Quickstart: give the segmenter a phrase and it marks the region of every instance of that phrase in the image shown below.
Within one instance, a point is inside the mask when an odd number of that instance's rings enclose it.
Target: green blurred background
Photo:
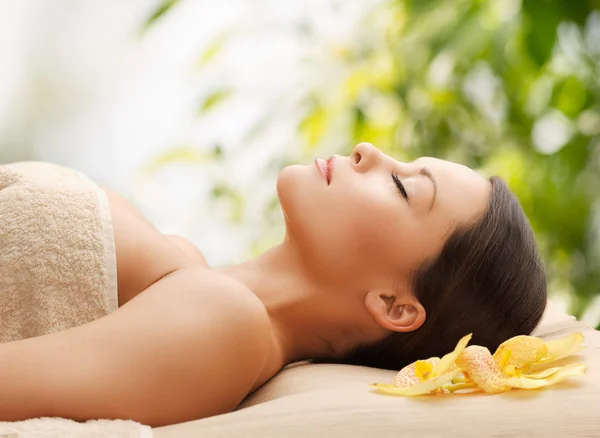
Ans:
[[[297,127],[304,140],[300,146],[308,156],[333,141],[339,144],[339,153],[348,154],[355,142],[368,141],[400,159],[433,156],[452,160],[504,177],[518,198],[531,221],[546,262],[551,294],[570,294],[570,310],[580,317],[600,290],[600,0],[508,0],[501,2],[478,0],[396,0],[377,5],[365,15],[361,31],[330,51],[332,68],[343,70],[343,80],[333,85],[327,81],[315,81],[313,90],[306,95],[306,114]],[[167,10],[165,6],[152,16],[153,20]]]
[[[139,1],[125,39],[146,46],[167,32],[181,36],[167,41],[158,61],[168,64],[185,43],[192,48],[183,69],[191,102],[181,107],[173,118],[186,121],[185,130],[175,124],[170,135],[160,137],[152,151],[129,167],[135,170],[135,180],[112,178],[92,166],[46,154],[41,157],[78,167],[127,194],[148,215],[164,227],[188,236],[219,264],[257,254],[282,237],[283,223],[273,188],[277,171],[287,164],[336,153],[348,154],[356,143],[367,140],[402,161],[425,155],[448,159],[503,177],[518,197],[534,228],[547,269],[551,296],[572,313],[600,327],[600,0],[483,0],[307,1],[301,12],[276,1],[232,2],[246,8],[240,17],[202,35],[203,25],[182,24],[181,17],[191,13],[191,1]],[[200,207],[176,210],[189,221],[175,224],[163,218],[174,211],[156,197],[159,192],[167,199],[174,194],[160,182],[169,171],[179,175],[200,170],[208,176],[202,194],[188,195]],[[0,137],[0,159],[40,157],[40,153],[1,154],[11,143]],[[215,2],[202,1],[198,14],[211,22]],[[206,216],[193,216],[207,210],[225,229],[220,235]],[[230,244],[224,256],[211,255],[211,249],[225,245]],[[230,119],[243,106],[253,117]],[[165,124],[166,115],[155,118],[156,125]],[[36,142],[21,141],[21,151]],[[115,150],[109,162],[122,160]],[[280,82],[284,72],[295,79]],[[254,72],[234,77],[235,70]],[[206,87],[200,91],[195,81],[201,81]],[[259,155],[259,165],[250,159]]]

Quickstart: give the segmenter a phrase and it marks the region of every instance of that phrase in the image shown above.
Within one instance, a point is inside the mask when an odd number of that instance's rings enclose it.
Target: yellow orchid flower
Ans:
[[[576,332],[561,339],[548,341],[545,342],[540,338],[529,336],[517,336],[510,339],[501,344],[493,355],[495,363],[506,374],[513,376],[529,372],[575,353],[582,349],[581,345],[584,339],[582,333]]]
[[[373,384],[374,388],[377,392],[395,395],[418,395],[427,394],[440,389],[446,384],[456,378],[461,371],[454,364],[457,358],[465,348],[473,335],[469,334],[461,339],[457,345],[454,351],[446,355],[441,359],[436,357],[415,362],[403,368],[396,377],[393,385],[387,384]]]
[[[502,372],[496,365],[492,356],[487,348],[481,346],[473,345],[466,348],[457,360],[457,364],[464,372],[464,377],[476,387],[486,392],[502,392],[511,389],[504,383],[504,376]]]
[[[373,384],[374,391],[385,394],[413,396],[426,394],[450,392],[464,389],[481,390],[487,393],[499,393],[515,388],[533,389],[558,383],[568,377],[583,375],[586,369],[583,364],[572,364],[561,367],[547,368],[548,364],[564,358],[582,349],[583,334],[575,333],[561,339],[548,341],[532,336],[516,336],[502,343],[493,356],[487,348],[475,345],[467,346],[472,335],[467,335],[460,340],[454,351],[440,359],[436,357],[414,362],[401,370],[397,375],[393,384]]]

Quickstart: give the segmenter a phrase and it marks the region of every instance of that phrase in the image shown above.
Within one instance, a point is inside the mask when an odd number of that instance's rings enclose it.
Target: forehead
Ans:
[[[433,173],[434,177],[449,178],[458,182],[465,180],[470,183],[478,185],[480,189],[485,188],[490,184],[488,179],[472,169],[464,165],[440,159],[429,157],[422,157],[413,161],[412,164],[420,168],[424,167],[428,169]],[[451,183],[451,181],[447,181],[447,183]]]
[[[488,179],[466,166],[457,163],[429,157],[422,157],[412,163],[419,168],[426,167],[436,180],[437,190],[436,202],[444,214],[460,222],[471,221],[483,213],[487,207],[491,191],[491,184]]]

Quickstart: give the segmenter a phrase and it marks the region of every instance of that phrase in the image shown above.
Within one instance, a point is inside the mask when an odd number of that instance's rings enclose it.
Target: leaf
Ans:
[[[203,151],[191,146],[183,146],[172,148],[154,157],[144,166],[143,171],[144,173],[151,174],[157,171],[162,167],[173,163],[182,162],[198,164],[217,159],[221,152],[220,148],[218,145],[211,151]]]
[[[321,105],[315,105],[312,110],[302,122],[299,127],[301,132],[303,133],[306,138],[309,147],[312,149],[320,142],[326,130],[328,123],[329,114]]]
[[[211,198],[225,200],[229,211],[229,220],[233,223],[238,224],[242,222],[246,204],[244,199],[237,190],[226,183],[215,183],[211,192]]]
[[[555,42],[557,27],[561,20],[561,14],[556,1],[523,0],[523,9],[527,47],[530,53],[539,66],[545,65],[550,55]]]
[[[215,91],[208,95],[200,105],[198,112],[199,115],[204,114],[208,112],[227,99],[232,93],[230,89],[224,88]]]
[[[575,117],[580,113],[586,104],[587,94],[585,87],[577,77],[572,76],[565,81],[557,95],[556,104],[556,108],[569,117]]]
[[[223,47],[228,41],[232,37],[233,31],[227,30],[220,34],[211,42],[208,45],[200,55],[197,62],[197,67],[204,67],[222,51]]]
[[[142,32],[146,31],[157,21],[162,17],[175,6],[178,2],[178,0],[163,0],[159,5],[148,18],[147,18],[142,27]]]

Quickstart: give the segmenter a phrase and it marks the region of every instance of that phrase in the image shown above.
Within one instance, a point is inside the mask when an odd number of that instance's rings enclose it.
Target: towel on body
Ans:
[[[95,320],[117,308],[116,265],[113,234],[108,203],[104,192],[93,182],[79,172],[49,163],[25,162],[0,166],[0,343],[37,336],[63,330]]]
[[[26,162],[0,165],[0,343],[53,333],[93,321],[115,310],[118,306],[115,247],[109,205],[104,192],[94,183],[79,172],[47,163]],[[11,437],[152,437],[151,428],[132,421],[118,420],[94,420],[83,423],[61,418],[38,418],[16,422],[0,422],[0,438]]]

